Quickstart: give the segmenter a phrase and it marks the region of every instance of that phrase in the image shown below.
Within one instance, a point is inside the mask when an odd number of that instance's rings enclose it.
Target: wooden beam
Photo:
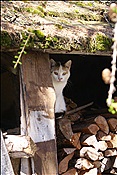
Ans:
[[[55,94],[52,83],[51,78],[50,72],[49,55],[47,54],[32,51],[27,54],[23,56],[22,60],[21,73],[21,83],[22,95],[21,104],[22,108],[21,127],[22,135],[24,131],[24,133],[32,138],[32,139],[37,146],[38,151],[36,151],[36,153],[34,157],[34,168],[36,173],[40,175],[48,175],[46,174],[56,175],[58,170],[57,165],[57,153],[56,146],[55,127],[54,108],[55,98]]]

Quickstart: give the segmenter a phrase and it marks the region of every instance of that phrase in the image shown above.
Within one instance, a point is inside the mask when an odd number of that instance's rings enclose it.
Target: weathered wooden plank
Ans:
[[[29,135],[37,146],[38,150],[35,155],[34,158],[34,164],[35,168],[33,168],[37,174],[41,175],[45,175],[49,174],[56,175],[58,170],[57,165],[57,153],[56,148],[55,129],[54,108],[55,98],[55,94],[52,83],[50,73],[50,69],[49,58],[48,54],[44,53],[36,52],[29,52],[29,53],[23,56],[22,60],[21,75],[22,83],[21,87],[22,85],[23,94],[22,92],[23,97],[22,98],[24,102],[22,105],[24,112],[23,114],[25,119],[23,119],[25,124],[22,124],[22,130],[26,131],[25,132],[25,134]]]
[[[2,134],[1,130],[0,132],[1,138],[1,161],[2,159],[1,164],[1,175],[9,175],[7,174],[11,175],[15,175],[13,170],[12,165],[10,160],[9,155],[7,151],[7,148],[6,148]]]
[[[41,111],[45,111],[47,114],[46,118],[54,118],[54,108],[53,108],[55,101],[55,95],[51,79],[50,70],[50,65],[49,61],[48,54],[44,54],[39,52],[31,52],[28,54],[24,55],[23,59],[22,60],[22,64],[23,82],[25,86],[26,96],[26,97],[28,108],[29,109],[33,111],[34,110]]]

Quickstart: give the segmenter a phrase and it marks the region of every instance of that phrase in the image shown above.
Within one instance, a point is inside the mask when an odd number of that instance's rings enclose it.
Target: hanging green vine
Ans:
[[[18,51],[18,55],[15,55],[14,58],[18,60],[12,62],[15,64],[14,67],[15,69],[19,63],[21,66],[22,62],[21,64],[21,58],[23,54],[27,54],[27,51],[26,53],[25,48],[29,46],[28,44],[29,38],[30,40],[31,33],[29,33],[29,35],[24,38],[26,39],[23,39],[23,40],[20,47],[20,51]]]

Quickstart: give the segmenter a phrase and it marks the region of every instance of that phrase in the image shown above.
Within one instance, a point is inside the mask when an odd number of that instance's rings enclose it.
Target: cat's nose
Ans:
[[[58,77],[58,80],[61,81],[63,79],[60,77]]]

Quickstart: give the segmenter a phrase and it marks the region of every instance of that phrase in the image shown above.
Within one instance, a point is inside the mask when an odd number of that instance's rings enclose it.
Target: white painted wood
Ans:
[[[2,159],[1,164],[1,175],[15,175],[13,170],[11,162],[7,151],[6,146],[4,142],[3,136],[2,135],[2,131],[1,133],[1,161]]]
[[[33,140],[35,143],[47,141],[55,139],[55,123],[54,119],[50,119],[43,116],[47,116],[47,113],[44,111],[30,111],[29,115],[30,119],[30,125],[28,127],[28,132],[30,136]]]

